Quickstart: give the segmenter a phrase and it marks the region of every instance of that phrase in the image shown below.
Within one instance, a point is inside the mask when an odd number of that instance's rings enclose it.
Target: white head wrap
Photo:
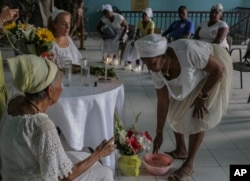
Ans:
[[[221,12],[222,14],[223,10],[223,7],[221,3],[219,3],[217,4],[212,6],[211,9],[212,10],[217,10]]]
[[[102,11],[107,10],[111,12],[113,12],[112,6],[109,4],[105,4],[107,5],[102,5]]]
[[[152,18],[153,16],[153,12],[151,8],[145,8],[147,9],[143,10],[144,14],[145,12],[149,18]]]
[[[141,58],[142,57],[155,57],[160,55],[165,54],[165,52],[167,48],[167,43],[166,38],[161,36],[162,35],[156,34],[150,34],[146,36],[145,36],[142,38],[137,40],[134,45],[138,50]]]
[[[66,11],[59,9],[57,9],[53,11],[51,15],[52,19],[53,22],[59,14],[64,12]]]

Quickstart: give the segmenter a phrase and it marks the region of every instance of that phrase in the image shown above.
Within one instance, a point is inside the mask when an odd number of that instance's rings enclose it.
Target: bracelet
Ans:
[[[206,92],[205,94],[199,94],[198,97],[203,100],[205,101],[208,100],[208,96]]]

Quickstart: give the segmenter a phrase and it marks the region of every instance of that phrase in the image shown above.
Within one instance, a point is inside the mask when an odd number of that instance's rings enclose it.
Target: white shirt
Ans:
[[[113,22],[109,22],[111,21],[105,16],[102,17],[101,20],[103,23],[113,28],[116,32],[117,34],[121,29],[122,28],[121,24],[124,19],[125,18],[121,15],[116,13],[113,13],[114,17],[114,21]]]
[[[178,100],[183,100],[197,85],[202,79],[204,79],[207,74],[203,69],[206,65],[208,63],[209,55],[213,54],[212,49],[210,44],[202,41],[182,39],[174,41],[168,45],[168,46],[173,48],[176,55],[179,61],[181,67],[181,71],[180,75],[176,78],[171,80],[166,80],[162,73],[163,72],[152,72],[153,82],[156,89],[162,88],[165,84],[168,88],[169,94],[173,99]]]
[[[212,42],[216,37],[219,29],[222,28],[228,28],[228,26],[226,22],[219,20],[221,21],[219,21],[213,25],[212,26],[208,26],[208,21],[202,22],[199,24],[201,25],[197,26],[201,28],[199,32],[199,35],[200,39],[198,40],[202,40],[208,42]],[[228,43],[227,42],[226,37],[220,42],[222,43],[218,44],[228,49],[229,47]]]
[[[80,60],[83,58],[80,52],[76,46],[75,45],[72,39],[68,36],[67,38],[69,43],[69,46],[65,48],[62,48],[58,46],[56,42],[53,43],[52,51],[54,51],[59,58],[59,64],[63,65],[64,61],[67,60],[72,60],[72,64],[80,65]]]

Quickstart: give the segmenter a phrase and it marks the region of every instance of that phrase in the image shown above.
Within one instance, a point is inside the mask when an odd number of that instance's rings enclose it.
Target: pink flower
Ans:
[[[130,137],[127,141],[129,147],[133,150],[134,154],[136,154],[141,148],[142,150],[142,146],[141,145],[136,138],[134,134],[133,136]]]

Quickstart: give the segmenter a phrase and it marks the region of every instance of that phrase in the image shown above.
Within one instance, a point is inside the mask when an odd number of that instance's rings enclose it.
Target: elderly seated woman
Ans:
[[[127,38],[127,35],[128,25],[124,17],[121,15],[113,12],[112,6],[110,4],[102,5],[102,9],[103,15],[100,20],[97,26],[97,30],[100,34],[102,37],[104,41],[103,48],[103,54],[104,58],[108,56],[111,57],[112,55],[114,59],[117,57],[119,53],[119,47],[120,43],[124,43]],[[115,64],[118,64],[117,60],[116,61],[111,63]]]
[[[21,55],[7,60],[13,80],[13,84],[19,91],[24,92],[24,95],[15,95],[9,102],[6,110],[1,121],[0,134],[1,143],[0,148],[2,168],[1,169],[2,179],[7,181],[22,180],[74,180],[113,181],[113,174],[110,168],[105,167],[99,164],[98,160],[112,153],[116,146],[113,142],[113,137],[108,141],[104,140],[91,155],[86,156],[83,152],[75,152],[65,153],[56,129],[55,125],[45,112],[50,106],[57,102],[62,91],[62,74],[54,63],[45,59],[32,55]],[[71,159],[74,159],[76,163],[72,163]],[[81,160],[75,160],[81,157]]]

